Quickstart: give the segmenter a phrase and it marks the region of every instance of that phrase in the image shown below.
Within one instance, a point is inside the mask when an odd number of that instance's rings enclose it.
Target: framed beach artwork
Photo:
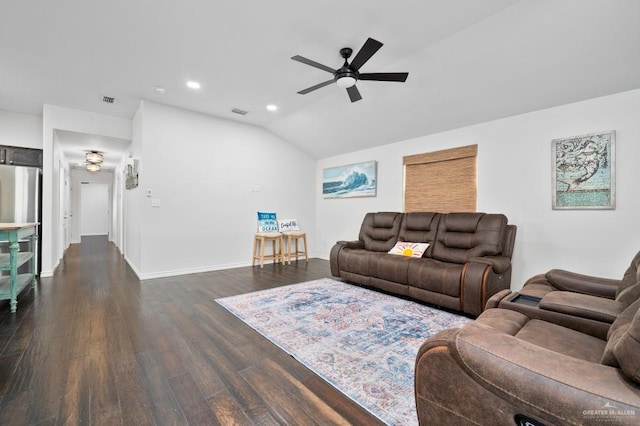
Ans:
[[[369,161],[359,163],[327,168],[323,169],[323,194],[324,198],[372,197],[376,196],[377,177],[376,176],[376,161]]]
[[[552,205],[553,209],[615,209],[615,130],[552,140]]]

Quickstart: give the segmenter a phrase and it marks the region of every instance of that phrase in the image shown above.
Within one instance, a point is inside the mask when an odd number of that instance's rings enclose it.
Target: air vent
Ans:
[[[82,181],[79,183],[83,185],[90,184],[90,182]]]
[[[102,95],[102,102],[105,103],[110,104],[114,104],[117,102],[117,98],[105,95]]]
[[[247,115],[248,113],[248,112],[237,108],[233,108],[232,111],[234,113],[241,115]]]

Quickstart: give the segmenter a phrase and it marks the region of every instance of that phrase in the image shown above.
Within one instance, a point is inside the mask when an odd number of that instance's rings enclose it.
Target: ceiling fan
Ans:
[[[339,87],[346,88],[348,94],[352,103],[363,99],[355,85],[358,80],[405,82],[409,73],[360,73],[359,70],[384,44],[369,37],[349,65],[348,60],[354,51],[350,48],[346,47],[340,50],[340,55],[346,60],[340,69],[334,69],[298,55],[290,59],[306,64],[333,74],[333,78],[326,81],[297,92],[304,95],[335,82]]]

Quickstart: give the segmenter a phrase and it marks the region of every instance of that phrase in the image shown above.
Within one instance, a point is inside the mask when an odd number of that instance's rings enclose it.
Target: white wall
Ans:
[[[142,204],[143,198],[141,187],[138,187],[133,189],[125,190],[123,195],[124,207],[123,211],[124,247],[123,251],[125,258],[134,271],[139,277],[142,273],[141,271],[142,263],[142,233],[143,227],[142,212],[143,208]],[[132,123],[132,142],[130,146],[130,155],[137,159],[143,158],[142,133],[142,122],[145,103],[141,102],[138,109],[135,114]],[[126,170],[127,159],[123,160],[122,167]]]
[[[5,145],[23,147],[29,148],[42,149],[43,145],[42,134],[42,116],[18,113],[0,110],[0,145]]]
[[[128,191],[127,198],[140,197],[141,262],[133,265],[141,277],[145,278],[219,269],[250,264],[258,210],[277,212],[279,218],[297,218],[301,226],[307,230],[309,241],[315,241],[315,196],[313,192],[315,180],[315,159],[261,128],[144,101],[134,120],[134,157],[138,158],[140,147],[135,146],[139,138],[141,143],[139,188]],[[160,207],[151,207],[152,198],[160,201]],[[259,186],[259,192],[250,192],[251,186]],[[135,217],[130,210],[127,217]],[[153,196],[146,197],[149,190]]]
[[[640,204],[638,159],[640,155],[640,89],[623,93],[485,123],[320,160],[316,168],[316,212],[317,246],[322,257],[327,258],[331,247],[338,240],[356,239],[364,213],[371,211],[402,211],[403,172],[402,161],[403,156],[478,143],[478,211],[506,213],[510,222],[518,226],[513,264],[512,288],[519,289],[527,278],[552,268],[562,268],[600,276],[620,278],[640,246]],[[615,210],[551,210],[551,139],[607,130],[616,130],[617,205]],[[321,192],[323,168],[366,160],[378,160],[378,194],[376,198],[324,199]]]
[[[111,189],[112,187],[112,202],[111,211],[113,212],[111,216],[111,225],[110,239],[120,250],[123,254],[123,234],[124,230],[123,228],[124,190],[123,171],[122,164],[114,169]]]

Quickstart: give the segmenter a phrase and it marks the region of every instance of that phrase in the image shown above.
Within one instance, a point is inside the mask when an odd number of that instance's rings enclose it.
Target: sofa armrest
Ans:
[[[615,300],[578,293],[562,291],[553,291],[544,296],[541,300],[539,305],[540,309],[576,316],[602,322],[611,323],[618,317],[625,307],[623,304]]]
[[[511,265],[511,258],[504,256],[485,256],[481,257],[473,257],[469,259],[469,262],[473,262],[485,264],[491,266],[493,272],[497,274],[501,274],[508,270]]]
[[[503,269],[506,263],[502,263],[501,259],[509,259],[502,256],[486,256],[484,257],[473,257],[466,263],[462,277],[461,288],[461,310],[466,313],[475,316],[480,315],[484,309],[487,302],[492,296],[499,292],[510,288],[511,268]],[[496,273],[496,268],[500,271]],[[510,260],[508,264],[510,267]]]
[[[363,249],[364,245],[363,241],[359,240],[355,240],[353,241],[337,241],[337,243],[335,244],[341,245],[347,248],[354,249]]]
[[[544,275],[547,281],[555,287],[564,291],[570,291],[589,295],[614,299],[618,288],[621,282],[620,280],[597,277],[580,274],[569,271],[557,269],[552,269]]]
[[[364,241],[356,240],[354,241],[337,241],[335,245],[331,248],[330,255],[330,269],[333,276],[337,277],[341,277],[341,268],[339,264],[340,252],[344,249],[360,249],[364,248]]]

